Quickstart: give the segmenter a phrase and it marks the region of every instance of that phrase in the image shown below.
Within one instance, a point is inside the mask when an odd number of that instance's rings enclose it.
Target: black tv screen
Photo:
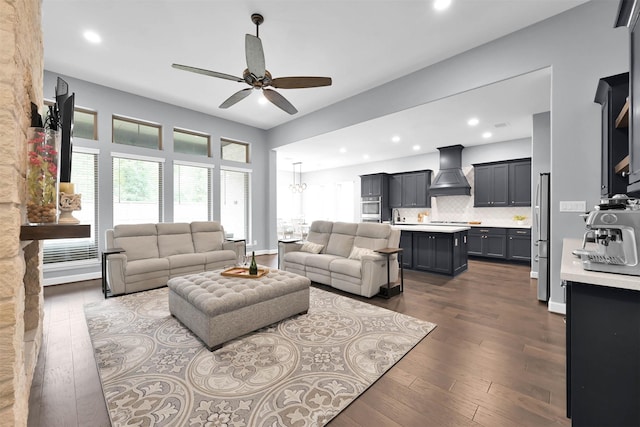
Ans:
[[[75,98],[75,94],[68,95],[68,84],[62,79],[58,77],[56,88],[56,108],[58,115],[58,125],[60,126],[61,134],[60,165],[60,182],[70,182],[71,178],[72,154],[73,122]]]

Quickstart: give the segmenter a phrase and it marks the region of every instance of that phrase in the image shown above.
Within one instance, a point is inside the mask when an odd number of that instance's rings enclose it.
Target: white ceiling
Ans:
[[[85,0],[42,0],[45,69],[260,128],[268,129],[342,100],[577,6],[587,0],[453,0],[452,6],[444,12],[435,11],[430,0]],[[274,77],[304,75],[333,77],[333,86],[308,89],[279,90],[300,112],[292,117],[270,104],[258,105],[259,91],[225,111],[216,107],[229,96],[247,85],[173,69],[174,62],[240,76],[245,67],[244,33],[256,34],[250,15],[255,12],[263,14],[265,20],[260,29],[268,69]],[[373,130],[377,136],[394,131],[399,119],[403,130],[414,132],[403,137],[403,143],[417,141],[424,146],[454,143],[472,144],[435,128],[421,128],[426,113],[432,118],[435,110],[450,119],[467,114],[455,109],[461,105],[451,102],[454,112],[437,107],[425,112],[414,109],[402,114],[346,129],[336,134],[343,142],[335,141],[328,135],[318,137],[329,148],[349,140],[351,152],[358,152],[352,144]],[[482,124],[490,126],[501,121],[512,125],[502,130],[514,131],[524,118],[513,115],[499,117],[497,108]],[[98,45],[91,45],[81,36],[87,28],[98,32],[104,41]],[[540,104],[520,108],[513,104],[506,111],[539,112]],[[485,100],[500,98],[498,94],[487,94],[478,114],[491,111]],[[326,160],[337,156],[328,150],[322,154]],[[383,146],[375,151],[384,151],[388,141],[382,140]],[[428,143],[423,135],[432,135]],[[447,132],[456,128],[448,125]]]

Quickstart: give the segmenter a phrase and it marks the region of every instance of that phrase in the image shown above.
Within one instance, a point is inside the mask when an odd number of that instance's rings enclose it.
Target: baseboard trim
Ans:
[[[43,286],[57,285],[88,280],[99,279],[101,278],[101,272],[99,272],[62,276],[55,277],[43,279]]]
[[[559,303],[551,301],[549,301],[548,306],[548,311],[559,314],[566,314],[566,304],[564,303]]]

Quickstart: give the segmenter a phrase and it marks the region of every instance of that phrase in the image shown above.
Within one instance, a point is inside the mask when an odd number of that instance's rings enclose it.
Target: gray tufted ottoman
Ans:
[[[310,279],[294,273],[271,269],[269,273],[259,278],[252,279],[246,278],[226,277],[221,275],[222,270],[212,271],[172,278],[168,281],[169,293],[169,306],[170,312],[200,338],[212,350],[220,348],[223,343],[260,328],[300,313],[307,313],[309,306],[309,293]]]

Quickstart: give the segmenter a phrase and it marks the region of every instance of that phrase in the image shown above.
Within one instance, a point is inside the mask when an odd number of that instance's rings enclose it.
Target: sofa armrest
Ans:
[[[280,268],[283,264],[284,256],[290,252],[299,251],[303,244],[298,242],[292,241],[278,241],[278,267]]]
[[[375,295],[379,292],[379,288],[387,283],[387,255],[373,254],[375,255],[364,255],[361,260],[361,278],[362,282],[361,295],[371,297]],[[397,281],[398,275],[398,268],[397,255],[394,254],[389,257],[390,277],[391,283]]]
[[[126,274],[127,258],[126,254],[122,253],[108,255],[106,261],[107,285],[110,290],[112,295],[118,295],[126,293],[126,283],[125,278]]]

